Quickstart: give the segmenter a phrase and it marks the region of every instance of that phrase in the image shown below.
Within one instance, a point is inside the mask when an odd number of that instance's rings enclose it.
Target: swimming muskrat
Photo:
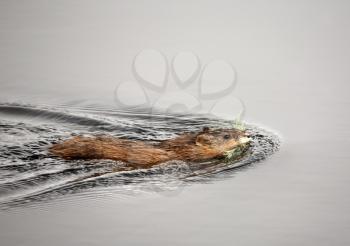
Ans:
[[[211,129],[205,126],[200,132],[194,133],[185,133],[173,139],[165,140],[155,143],[149,143],[141,141],[130,140],[105,136],[92,137],[76,136],[70,139],[54,145],[49,148],[50,153],[68,160],[73,159],[108,159],[122,161],[134,167],[145,168],[164,162],[171,160],[178,160],[194,162],[208,160],[210,159],[224,157],[226,152],[244,145],[249,141],[245,132],[237,129]]]

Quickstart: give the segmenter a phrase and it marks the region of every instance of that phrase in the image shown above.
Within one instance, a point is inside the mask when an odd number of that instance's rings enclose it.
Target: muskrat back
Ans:
[[[195,133],[184,133],[173,139],[166,140],[155,143],[117,138],[107,136],[93,137],[89,137],[77,136],[70,139],[54,145],[49,148],[50,153],[65,159],[108,159],[115,160],[142,167],[149,167],[169,160],[200,161],[216,158],[223,157],[225,152],[233,149],[241,145],[247,134],[243,131],[235,129],[212,129],[205,127],[202,131]]]

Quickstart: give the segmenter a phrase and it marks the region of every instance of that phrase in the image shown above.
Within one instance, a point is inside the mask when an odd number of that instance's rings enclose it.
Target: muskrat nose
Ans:
[[[245,144],[251,141],[251,139],[247,137],[240,137],[238,140],[239,144]]]

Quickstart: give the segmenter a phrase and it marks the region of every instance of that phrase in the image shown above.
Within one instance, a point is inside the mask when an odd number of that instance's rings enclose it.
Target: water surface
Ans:
[[[349,95],[350,39],[350,2],[341,0],[277,1],[273,0],[167,1],[88,1],[75,0],[50,1],[29,0],[25,1],[0,1],[0,102],[20,102],[26,109],[1,112],[1,143],[13,157],[2,158],[0,164],[9,166],[0,171],[3,202],[16,201],[11,210],[0,210],[0,244],[8,246],[31,245],[264,245],[272,246],[317,245],[350,245],[350,165]],[[105,115],[106,109],[102,107],[102,116],[93,105],[92,110],[76,112],[76,106],[87,109],[86,105],[104,99],[113,105],[113,92],[117,83],[132,80],[131,62],[135,54],[145,48],[153,48],[163,51],[169,58],[181,51],[194,51],[204,64],[218,58],[230,61],[236,69],[238,78],[234,94],[243,99],[247,109],[246,121],[271,133],[279,132],[283,144],[278,151],[265,160],[234,171],[222,172],[203,180],[183,184],[172,172],[125,178],[120,180],[140,180],[139,184],[131,183],[117,184],[114,175],[102,177],[101,184],[96,185],[96,179],[83,181],[87,187],[74,184],[78,191],[64,188],[67,183],[96,170],[79,165],[71,166],[56,159],[42,158],[46,146],[57,139],[69,137],[72,132],[107,131],[111,134],[122,134],[117,125],[127,129],[143,125],[144,121],[139,121],[122,116],[123,121],[117,122],[118,117]],[[145,137],[152,132],[126,131],[130,137]],[[149,135],[153,138],[167,137],[176,133],[169,128],[169,135]],[[30,148],[41,158],[30,159]],[[189,129],[185,124],[173,129]],[[66,105],[64,109],[46,106]],[[30,197],[23,206],[23,197]]]
[[[7,208],[30,205],[34,202],[46,201],[65,194],[84,193],[79,196],[89,196],[93,197],[96,192],[100,195],[111,190],[115,193],[119,192],[123,195],[134,194],[140,191],[178,193],[187,185],[192,182],[203,182],[225,177],[223,173],[227,176],[236,169],[244,166],[253,164],[266,158],[279,148],[279,140],[275,135],[253,126],[247,126],[247,132],[252,140],[248,149],[244,155],[237,160],[228,160],[218,159],[210,161],[195,163],[188,163],[176,160],[160,164],[150,169],[145,169],[117,172],[113,170],[124,167],[125,163],[108,160],[63,160],[49,154],[47,149],[53,144],[76,135],[83,135],[92,136],[105,135],[143,141],[158,141],[175,137],[181,133],[190,132],[198,132],[205,126],[220,128],[232,127],[232,122],[191,115],[176,115],[148,114],[146,108],[142,112],[120,111],[104,108],[75,108],[56,107],[10,104],[0,105],[1,125],[0,131],[1,143],[0,167],[1,171],[0,180],[0,196],[2,207]]]

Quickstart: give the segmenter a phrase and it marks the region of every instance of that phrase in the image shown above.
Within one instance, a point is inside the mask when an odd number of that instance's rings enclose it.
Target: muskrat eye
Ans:
[[[222,137],[227,140],[228,139],[230,138],[230,135],[227,134]]]

